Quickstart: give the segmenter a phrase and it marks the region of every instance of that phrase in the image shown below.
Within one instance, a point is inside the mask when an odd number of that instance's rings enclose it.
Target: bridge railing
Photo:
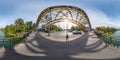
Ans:
[[[112,47],[120,48],[120,39],[119,38],[107,37],[103,37],[102,35],[101,40],[103,40],[103,42],[107,45],[111,46]]]
[[[5,47],[3,48],[7,48],[14,47],[14,46],[20,44],[18,43],[23,43],[25,40],[27,36],[28,38],[29,34],[33,31],[29,31],[31,32],[28,32],[21,37],[17,37],[9,38],[0,38],[0,48]]]
[[[120,48],[120,38],[115,38],[115,36],[111,37],[108,37],[102,36],[102,34],[95,31],[95,34],[99,36],[99,37],[106,45],[117,48]]]

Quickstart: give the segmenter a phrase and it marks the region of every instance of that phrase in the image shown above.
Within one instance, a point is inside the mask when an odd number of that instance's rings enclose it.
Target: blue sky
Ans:
[[[120,27],[120,0],[0,0],[0,28],[5,26],[5,25],[14,23],[14,21],[18,18],[22,18],[26,21],[31,21],[36,22],[37,18],[41,11],[48,7],[56,5],[69,5],[76,6],[82,9],[86,12],[89,17],[90,20],[93,27],[99,26],[103,26],[103,25],[105,26]]]

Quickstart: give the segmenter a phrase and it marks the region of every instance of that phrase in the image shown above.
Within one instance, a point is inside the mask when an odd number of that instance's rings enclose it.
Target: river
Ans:
[[[120,38],[120,30],[118,31],[116,31],[113,35],[114,38]]]
[[[1,39],[5,38],[4,35],[5,34],[0,31],[0,43],[0,48],[3,47],[3,40],[1,40]]]
[[[0,31],[0,39],[2,38],[6,38],[4,36],[4,33]]]
[[[5,38],[4,33],[0,31],[0,48],[4,47],[2,46],[6,47],[10,47],[12,45],[10,41],[6,39]]]

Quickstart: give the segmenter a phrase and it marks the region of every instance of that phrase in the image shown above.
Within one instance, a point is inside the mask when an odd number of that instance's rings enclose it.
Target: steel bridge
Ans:
[[[36,31],[36,29],[40,23],[45,23],[45,26],[43,28],[47,27],[47,26],[58,22],[62,22],[66,20],[67,21],[75,24],[79,26],[80,25],[82,24],[84,26],[90,29],[91,29],[91,24],[89,19],[87,15],[84,11],[85,10],[83,10],[80,8],[73,6],[65,6],[61,5],[59,6],[55,6],[49,7],[45,9],[40,13],[36,22],[36,24],[34,28]]]

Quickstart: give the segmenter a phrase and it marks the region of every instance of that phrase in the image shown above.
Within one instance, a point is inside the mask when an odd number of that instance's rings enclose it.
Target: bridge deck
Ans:
[[[68,60],[66,59],[71,60],[88,59],[109,59],[107,60],[112,59],[120,59],[120,50],[111,48],[104,45],[101,40],[97,37],[93,31],[89,31],[91,32],[86,33],[82,35],[81,35],[75,39],[73,40],[68,41],[68,44],[66,44],[66,42],[57,41],[55,38],[55,40],[53,39],[44,38],[44,36],[37,32],[33,32],[27,39],[25,43],[20,44],[13,49],[10,49],[0,52],[0,60],[6,60],[4,59],[8,60],[6,59],[13,60],[51,60],[49,59],[54,60]]]

